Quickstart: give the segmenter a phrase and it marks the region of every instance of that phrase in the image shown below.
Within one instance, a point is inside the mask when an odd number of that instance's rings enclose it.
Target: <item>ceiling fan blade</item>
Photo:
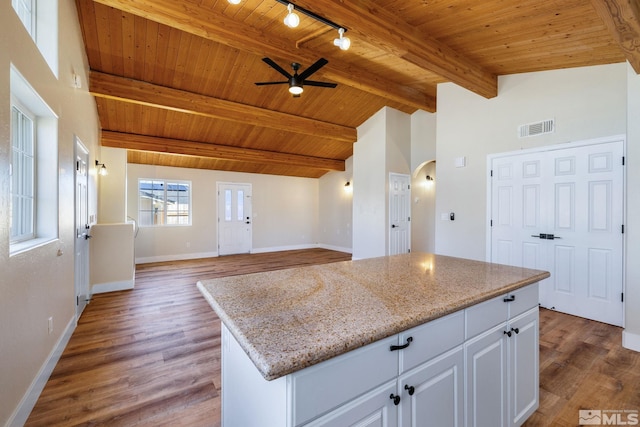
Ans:
[[[283,75],[288,79],[289,79],[293,76],[290,74],[276,63],[268,57],[263,57],[262,60],[277,71]]]
[[[314,81],[304,81],[304,85],[307,86],[327,87],[328,88],[334,88],[338,85],[335,83],[324,82]]]
[[[299,77],[303,80],[304,80],[320,69],[322,67],[328,63],[328,60],[324,58],[320,58],[320,59],[310,66],[299,75]]]
[[[258,86],[269,85],[287,84],[290,82],[284,81],[281,81],[277,82],[257,82],[254,84]]]

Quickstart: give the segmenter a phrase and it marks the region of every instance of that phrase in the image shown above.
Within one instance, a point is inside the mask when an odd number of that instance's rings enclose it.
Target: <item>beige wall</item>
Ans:
[[[345,161],[345,172],[329,172],[319,179],[319,221],[318,238],[321,246],[345,252],[352,252],[352,212],[354,183],[353,178],[353,156]],[[344,186],[349,181],[349,187]]]
[[[52,73],[11,7],[11,1],[0,1],[0,97],[3,101],[0,105],[0,344],[0,426],[10,420],[39,372],[58,343],[75,323],[74,259],[74,135],[78,136],[89,150],[92,163],[97,153],[98,125],[95,103],[87,91],[87,65],[74,0],[59,0],[59,79]],[[9,70],[12,62],[58,117],[59,221],[59,239],[16,256],[9,257],[9,235],[10,189],[9,185],[10,141],[10,91]],[[90,168],[91,174],[89,190],[90,214],[97,214],[95,168]],[[82,89],[75,89],[72,85],[72,70],[81,75]],[[53,317],[54,325],[53,332],[48,334],[48,317]]]
[[[140,178],[175,179],[191,181],[193,205],[192,226],[168,227],[140,227],[135,240],[135,254],[137,262],[145,262],[217,256],[217,183],[245,183],[252,184],[253,252],[314,247],[318,245],[319,181],[314,179],[178,168],[129,164],[127,168],[127,216],[138,221],[137,183]],[[105,185],[110,175],[102,178],[101,185]]]

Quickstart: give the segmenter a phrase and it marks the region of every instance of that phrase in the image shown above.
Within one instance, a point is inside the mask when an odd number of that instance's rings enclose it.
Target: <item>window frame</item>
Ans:
[[[139,178],[137,187],[138,211],[138,223],[140,228],[169,227],[179,227],[192,226],[193,210],[193,188],[192,181],[175,179],[151,178]],[[188,207],[186,217],[188,222],[184,223],[179,223],[180,215],[175,215],[178,219],[178,223],[169,223],[169,215],[170,209],[167,208],[171,205],[167,201],[169,197],[167,194],[171,192],[170,185],[183,185],[187,187],[188,195]],[[152,209],[143,209],[142,203],[143,197],[141,197],[141,186],[143,182],[150,182],[152,187],[149,191],[154,192],[160,191],[153,189],[155,185],[161,183],[162,187],[162,197],[157,199],[163,206],[162,213],[160,221],[155,222]],[[150,223],[144,219],[147,213],[152,213],[152,219]],[[154,193],[149,198],[153,199]]]
[[[37,0],[11,0],[12,6],[26,30],[34,41],[37,40]],[[25,11],[27,12],[29,16],[29,28],[24,18],[22,12]],[[23,6],[27,6],[27,4],[31,7],[20,7]]]
[[[37,117],[34,113],[15,97],[11,95],[11,124],[10,128],[11,140],[11,157],[10,190],[11,198],[10,231],[10,245],[14,245],[35,239],[37,236],[37,229],[38,189],[37,185],[38,181],[38,149],[37,126]],[[20,175],[21,180],[25,182],[25,175],[28,173],[15,164],[14,145],[14,140],[15,134],[13,113],[14,109],[31,122],[31,138],[32,152],[26,156],[22,151],[21,161],[30,154],[31,158],[31,170],[27,179],[30,183],[30,195],[25,195],[24,191],[19,192],[18,197],[23,198],[29,198],[31,202],[30,218],[24,219],[25,212],[21,210],[20,215],[22,218],[20,222],[30,223],[28,232],[18,234],[14,236],[14,205],[15,201],[14,184],[16,178]]]

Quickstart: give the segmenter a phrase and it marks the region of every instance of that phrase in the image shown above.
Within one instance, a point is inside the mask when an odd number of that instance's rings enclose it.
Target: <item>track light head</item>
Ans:
[[[349,38],[344,36],[345,29],[343,28],[338,28],[339,38],[334,39],[334,45],[345,51],[349,49],[351,43]]]
[[[300,21],[300,20],[299,16],[295,13],[293,12],[294,8],[293,4],[289,3],[287,7],[288,11],[288,13],[284,19],[284,23],[287,27],[291,28],[295,28],[299,25]]]

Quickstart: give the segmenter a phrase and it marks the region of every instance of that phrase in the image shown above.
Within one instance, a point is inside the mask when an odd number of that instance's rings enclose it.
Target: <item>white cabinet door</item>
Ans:
[[[391,396],[395,396],[397,382],[394,380],[344,405],[320,418],[304,425],[310,427],[398,427],[398,408]]]
[[[539,383],[538,340],[539,335],[538,320],[539,311],[537,307],[510,321],[509,328],[513,334],[509,339],[509,416],[513,426],[520,426],[538,408]]]
[[[466,420],[467,427],[506,427],[508,423],[507,395],[508,391],[507,372],[508,343],[504,336],[507,326],[506,322],[467,342],[465,346],[466,372],[467,381]]]
[[[461,346],[416,368],[400,378],[398,394],[402,397],[400,405],[400,425],[406,427],[430,426],[447,427],[461,427],[464,423],[464,354],[463,347]]]

